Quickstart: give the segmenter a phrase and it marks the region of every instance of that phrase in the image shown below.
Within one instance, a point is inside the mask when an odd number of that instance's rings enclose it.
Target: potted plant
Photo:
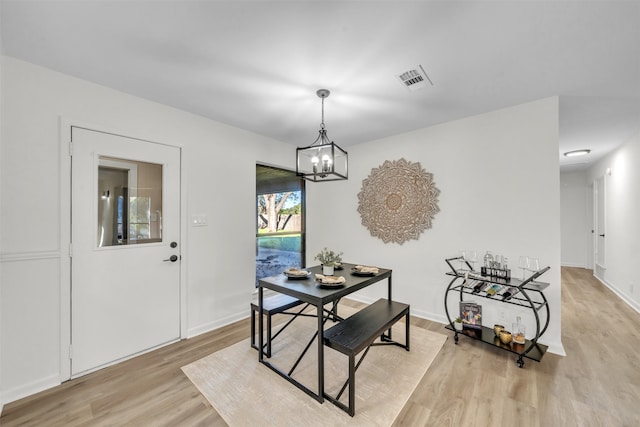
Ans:
[[[462,331],[463,329],[462,319],[459,317],[457,317],[454,322],[454,328],[458,331]]]
[[[325,247],[315,256],[315,260],[321,261],[322,266],[324,275],[333,275],[334,271],[334,267],[342,262],[342,252],[338,253]]]

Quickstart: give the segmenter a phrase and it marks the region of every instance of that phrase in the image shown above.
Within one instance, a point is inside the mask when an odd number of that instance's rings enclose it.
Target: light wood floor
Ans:
[[[590,270],[563,267],[562,317],[563,343],[568,356],[545,355],[541,363],[526,360],[524,369],[517,368],[514,355],[462,337],[459,346],[448,340],[395,422],[396,426],[640,426],[640,315],[623,303],[610,291],[593,278]],[[222,426],[227,425],[180,370],[182,366],[249,337],[249,324],[247,320],[170,346],[68,382],[52,389],[6,405],[0,420],[1,426],[93,426],[98,425],[125,426]],[[412,319],[413,325],[449,334],[440,324],[420,319]]]

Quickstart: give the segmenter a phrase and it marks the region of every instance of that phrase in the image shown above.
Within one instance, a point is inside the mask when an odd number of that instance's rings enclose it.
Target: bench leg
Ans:
[[[267,311],[264,315],[267,316],[267,324],[266,341],[263,348],[266,348],[266,352],[262,353],[269,358],[271,357],[272,348],[271,344],[273,339],[274,339],[299,316],[305,311],[309,305],[307,302],[298,312],[280,311],[272,313]],[[272,332],[272,316],[276,314],[284,314],[292,316],[274,335]],[[251,347],[257,349],[258,348],[255,342],[256,328],[256,317],[258,309],[251,306]]]
[[[271,358],[271,344],[272,338],[271,334],[272,330],[272,323],[271,314],[267,314],[267,349],[266,354],[267,358]]]
[[[335,397],[328,396],[332,402],[352,416],[355,416],[355,374],[371,347],[370,344],[362,353],[356,365],[355,362],[355,354],[349,354],[348,357],[349,360],[348,365],[348,377],[347,379],[338,393]],[[348,406],[341,403],[340,398],[348,386],[349,389]]]
[[[324,394],[330,401],[353,417],[355,414],[355,376],[358,369],[372,346],[381,345],[395,345],[403,348],[408,352],[410,349],[410,316],[409,305],[408,307],[397,313],[383,324],[382,328],[389,328],[382,331],[381,335],[371,337],[368,345],[362,353],[356,364],[355,360],[356,356],[355,351],[356,346],[346,349],[346,351],[340,350],[336,350],[348,356],[348,377],[335,397]],[[403,316],[405,319],[405,344],[390,340],[391,329],[395,323],[402,319]],[[341,402],[340,399],[347,387],[349,387],[348,406]],[[333,348],[331,338],[326,338],[325,344]],[[379,336],[382,342],[375,341]]]
[[[352,418],[355,414],[355,355],[351,354],[349,357],[349,404],[348,413]]]
[[[251,347],[260,350],[256,344],[255,340],[256,328],[256,317],[257,311],[252,306],[251,311]],[[271,315],[267,314],[267,332],[266,337],[267,341],[266,346],[267,344],[267,350],[265,354],[267,358],[271,358]]]
[[[271,357],[271,315],[267,314],[267,326],[266,341],[267,351],[264,353],[268,359]],[[255,341],[256,326],[255,326],[257,310],[252,309],[251,316],[251,347],[260,350],[256,344]]]
[[[251,347],[257,350],[259,350],[257,345],[255,341],[256,329],[256,324],[255,326],[256,320],[257,311],[252,306],[251,313]],[[271,356],[271,316],[267,314],[267,332],[266,337],[267,341],[266,346],[267,344],[267,350],[265,354],[269,359]]]
[[[257,349],[257,346],[255,342],[255,336],[256,328],[255,324],[256,320],[256,310],[254,310],[252,306],[251,309],[251,347]]]

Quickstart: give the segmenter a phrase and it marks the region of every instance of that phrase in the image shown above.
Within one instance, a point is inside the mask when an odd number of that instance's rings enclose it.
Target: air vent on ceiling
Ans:
[[[433,86],[433,83],[429,77],[426,73],[422,65],[418,65],[418,66],[414,68],[404,72],[396,76],[403,85],[410,90],[413,91],[426,88],[429,85]]]

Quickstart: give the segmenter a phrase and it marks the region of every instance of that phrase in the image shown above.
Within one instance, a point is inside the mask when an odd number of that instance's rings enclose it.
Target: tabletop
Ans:
[[[268,289],[283,293],[297,298],[303,301],[318,305],[337,300],[348,294],[355,292],[381,280],[391,277],[392,270],[389,269],[379,268],[379,273],[371,276],[356,275],[351,272],[357,264],[343,263],[343,270],[334,270],[334,277],[343,276],[346,281],[343,286],[332,288],[321,287],[319,283],[315,279],[315,274],[322,274],[322,269],[320,265],[304,269],[311,272],[310,277],[303,279],[295,279],[289,278],[283,274],[263,278],[258,280],[259,286]]]

